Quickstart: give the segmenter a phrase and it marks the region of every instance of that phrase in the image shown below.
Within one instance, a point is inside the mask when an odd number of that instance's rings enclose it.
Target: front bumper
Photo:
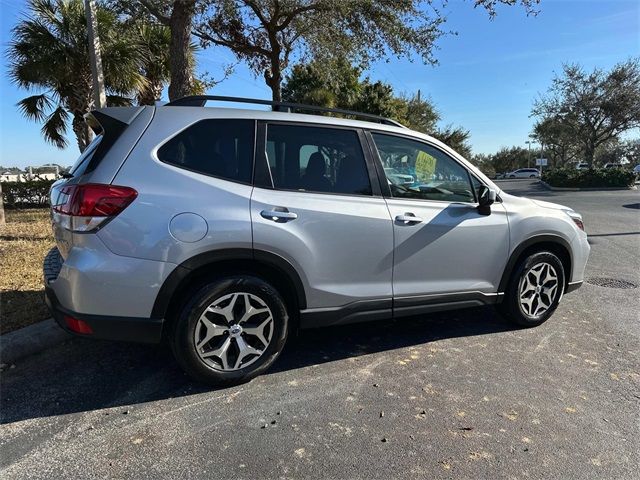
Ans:
[[[62,306],[51,284],[56,281],[62,267],[63,263],[57,248],[53,248],[45,258],[43,269],[45,284],[45,301],[53,317],[60,326],[66,331],[77,336],[108,340],[147,343],[159,343],[162,337],[163,319],[97,315],[75,312]],[[89,334],[80,334],[70,329],[65,316],[85,322],[93,331]]]

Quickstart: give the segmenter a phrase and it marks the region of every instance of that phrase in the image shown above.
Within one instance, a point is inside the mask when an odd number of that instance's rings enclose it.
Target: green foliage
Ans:
[[[634,184],[636,176],[632,171],[623,168],[601,169],[592,169],[580,170],[573,168],[552,168],[544,172],[544,181],[550,185],[556,187],[579,188],[618,187],[628,187]]]
[[[53,181],[45,180],[34,180],[23,182],[2,182],[2,199],[6,208],[16,208],[39,207],[47,206],[49,203],[49,191]]]
[[[83,121],[83,115],[90,110],[92,103],[92,86],[84,5],[83,0],[30,0],[27,13],[12,30],[13,37],[8,46],[9,77],[18,87],[39,92],[20,101],[17,106],[25,117],[43,124],[41,132],[45,140],[60,148],[68,146],[67,131],[70,119],[80,150],[84,149],[90,140],[91,134]],[[100,3],[96,10],[96,15],[101,45],[101,55],[108,103],[112,105],[129,104],[131,97],[148,85],[143,70],[150,70],[150,64],[156,65],[158,54],[149,44],[145,49],[138,37],[134,35],[135,29],[127,28],[117,14]],[[153,49],[155,54],[144,63],[145,55],[150,55]],[[151,42],[159,42],[156,35]]]

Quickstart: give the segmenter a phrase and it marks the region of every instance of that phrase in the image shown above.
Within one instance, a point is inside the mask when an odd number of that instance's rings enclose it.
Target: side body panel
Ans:
[[[138,198],[123,212],[97,234],[110,250],[119,255],[178,264],[198,254],[216,249],[252,247],[250,208],[251,185],[234,182],[194,172],[160,162],[157,157],[157,150],[160,145],[179,131],[200,120],[210,118],[211,110],[175,107],[159,109],[153,122],[115,178],[114,183],[132,187],[138,191]]]

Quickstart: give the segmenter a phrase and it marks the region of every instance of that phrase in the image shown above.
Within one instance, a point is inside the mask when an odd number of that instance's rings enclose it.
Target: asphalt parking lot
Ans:
[[[158,347],[73,340],[20,363],[1,374],[0,474],[4,478],[235,478],[435,478],[578,478],[637,479],[640,457],[640,289],[607,288],[588,284],[565,297],[553,318],[536,329],[516,329],[487,307],[406,320],[309,331],[290,344],[271,372],[245,385],[212,391],[194,384],[184,376],[165,349]],[[530,180],[499,182],[504,191],[568,205],[583,213],[593,249],[586,278],[607,277],[640,283],[640,191],[582,192],[548,192]]]

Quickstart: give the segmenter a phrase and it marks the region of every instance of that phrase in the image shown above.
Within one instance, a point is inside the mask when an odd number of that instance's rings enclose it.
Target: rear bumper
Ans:
[[[61,306],[54,292],[49,286],[45,286],[45,301],[55,321],[66,331],[76,336],[97,339],[146,343],[159,343],[162,337],[163,319],[116,317],[82,314],[68,310]],[[65,319],[66,316],[81,320],[90,326],[93,333],[89,334],[80,334],[70,329]]]
[[[76,311],[75,304],[70,304],[71,308],[67,308],[66,304],[58,297],[69,298],[70,285],[77,285],[77,297],[83,301],[75,302],[81,305],[88,302],[97,297],[106,296],[113,304],[113,310],[117,310],[118,304],[115,300],[120,292],[114,292],[115,288],[104,281],[104,277],[100,278],[100,271],[88,272],[94,281],[86,281],[87,275],[76,279],[78,269],[71,267],[64,262],[57,248],[53,248],[45,258],[43,266],[45,289],[45,301],[54,319],[65,331],[78,336],[109,340],[148,343],[159,343],[162,337],[163,319],[134,316],[91,314]],[[81,334],[70,329],[65,317],[80,320],[88,325],[93,333]],[[103,283],[102,290],[95,286]]]

